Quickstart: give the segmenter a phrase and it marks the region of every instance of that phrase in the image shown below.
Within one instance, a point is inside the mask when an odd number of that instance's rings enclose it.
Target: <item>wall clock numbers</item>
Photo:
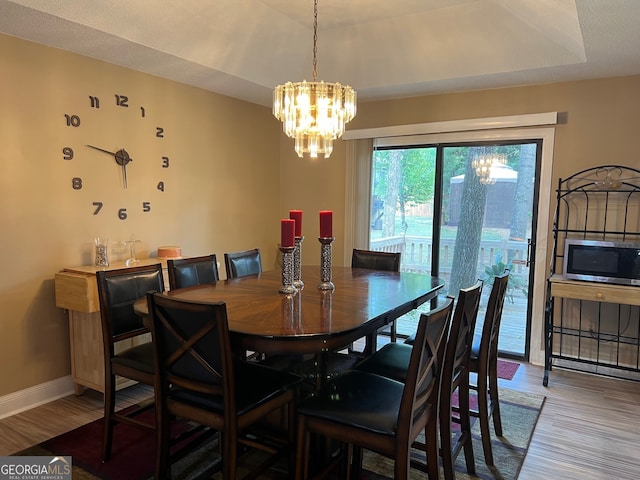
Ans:
[[[165,138],[165,128],[160,126],[150,126],[144,105],[133,107],[133,103],[127,95],[115,93],[113,102],[103,101],[100,96],[88,95],[88,110],[82,114],[74,112],[64,113],[65,126],[81,133],[89,122],[94,122],[92,139],[80,134],[85,139],[61,148],[63,161],[89,163],[91,167],[92,177],[86,179],[79,175],[71,177],[70,186],[75,191],[87,190],[95,186],[96,182],[108,181],[106,176],[93,172],[105,172],[109,169],[119,168],[119,184],[115,188],[124,191],[134,182],[137,193],[148,187],[149,192],[131,205],[109,205],[117,200],[96,198],[91,201],[91,211],[93,215],[100,215],[106,212],[114,212],[120,220],[126,220],[130,212],[136,209],[144,214],[152,211],[152,192],[165,192],[166,188],[165,180],[160,174],[170,167],[170,156],[149,154],[160,149],[152,143]],[[112,131],[126,131],[132,147],[119,144]],[[131,108],[138,109],[138,113],[131,115]],[[109,122],[116,122],[113,128],[109,128]]]

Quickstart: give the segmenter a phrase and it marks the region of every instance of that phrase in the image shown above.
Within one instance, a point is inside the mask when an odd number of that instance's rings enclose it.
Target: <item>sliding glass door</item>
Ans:
[[[401,270],[437,275],[445,281],[444,294],[456,295],[459,289],[469,286],[479,278],[484,280],[483,310],[494,277],[508,269],[511,273],[503,317],[499,347],[504,354],[527,358],[530,326],[530,250],[535,238],[536,173],[539,169],[540,143],[529,141],[498,144],[467,144],[431,145],[378,149],[374,151],[372,169],[370,228],[370,249],[402,252]],[[411,333],[415,327],[416,314],[403,319],[398,325],[399,333]],[[479,313],[478,322],[483,323],[484,310]]]

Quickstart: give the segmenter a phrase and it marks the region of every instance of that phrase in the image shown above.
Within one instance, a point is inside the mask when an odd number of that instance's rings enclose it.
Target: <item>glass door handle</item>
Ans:
[[[529,237],[527,240],[527,256],[526,261],[525,263],[526,267],[530,267],[531,264],[535,262],[532,259],[532,254],[534,247],[535,249],[535,243],[534,245]]]

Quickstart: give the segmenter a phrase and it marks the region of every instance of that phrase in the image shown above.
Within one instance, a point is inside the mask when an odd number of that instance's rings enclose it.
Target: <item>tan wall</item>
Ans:
[[[329,159],[319,158],[314,160],[306,158],[300,159],[294,151],[294,142],[282,134],[281,139],[281,210],[287,212],[291,209],[303,209],[303,234],[305,238],[302,247],[302,263],[320,265],[319,220],[319,210],[333,210],[333,233],[335,240],[332,246],[332,256],[334,265],[343,265],[344,245],[345,176],[345,143],[339,140],[334,143],[334,151]]]
[[[2,269],[0,276],[0,396],[70,374],[68,329],[66,312],[55,307],[53,276],[64,267],[89,264],[93,261],[93,238],[108,235],[116,253],[127,256],[114,244],[129,239],[132,233],[139,240],[138,257],[153,255],[159,245],[181,245],[185,256],[216,253],[221,261],[224,252],[257,246],[263,250],[265,269],[275,266],[279,236],[279,126],[269,109],[87,58],[0,35],[0,209]],[[134,160],[128,167],[128,189],[121,187],[121,170],[112,158],[83,146],[89,142],[108,149],[126,148]],[[115,107],[115,93],[129,95],[131,108]],[[66,127],[64,114],[80,115],[81,127]],[[101,110],[89,109],[89,94],[101,97]],[[61,150],[68,145],[75,150],[75,159],[64,161]],[[71,189],[71,177],[83,177],[83,190]],[[103,211],[94,216],[92,201],[104,201]],[[155,126],[162,126],[167,134],[163,140],[155,138]],[[130,218],[119,221],[116,210],[126,207]],[[159,157],[170,156],[170,169],[161,169]],[[152,211],[141,213],[141,201],[151,201]],[[154,188],[160,179],[167,183],[164,194]],[[139,114],[140,104],[146,108],[145,120]]]

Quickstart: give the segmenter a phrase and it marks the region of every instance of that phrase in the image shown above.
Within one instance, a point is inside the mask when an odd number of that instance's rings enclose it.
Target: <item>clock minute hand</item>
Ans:
[[[114,152],[112,152],[95,146],[87,144],[86,146],[93,149],[109,154],[114,156],[117,154]]]

